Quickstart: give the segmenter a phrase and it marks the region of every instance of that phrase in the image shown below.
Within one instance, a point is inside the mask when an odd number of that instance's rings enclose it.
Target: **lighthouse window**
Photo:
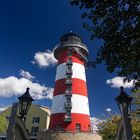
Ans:
[[[81,124],[76,124],[76,129],[77,131],[81,131]]]
[[[68,54],[68,56],[72,56],[73,52],[72,54],[72,51],[69,51]]]
[[[71,103],[71,98],[67,98],[67,103]]]
[[[73,90],[72,89],[71,85],[67,85],[67,90],[69,91]]]
[[[67,75],[67,78],[70,79],[72,78],[71,75]]]
[[[73,52],[72,54],[72,48],[69,48],[68,55],[68,56],[72,56]]]
[[[71,116],[71,110],[66,110],[66,112],[67,116]]]

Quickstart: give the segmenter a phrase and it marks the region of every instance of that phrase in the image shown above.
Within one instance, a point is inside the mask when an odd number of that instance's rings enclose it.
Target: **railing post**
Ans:
[[[15,132],[14,134],[15,130],[15,121],[17,112],[18,104],[19,103],[13,103],[12,109],[11,112],[11,116],[10,116],[8,128],[6,140],[14,140],[15,139],[14,136]]]

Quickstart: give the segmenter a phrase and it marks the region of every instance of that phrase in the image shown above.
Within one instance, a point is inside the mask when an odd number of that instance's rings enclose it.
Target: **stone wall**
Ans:
[[[61,132],[57,131],[59,132],[53,132],[47,131],[45,132],[39,132],[37,140],[102,140],[101,136],[100,136],[97,134],[90,133],[86,132],[88,133],[80,132]]]

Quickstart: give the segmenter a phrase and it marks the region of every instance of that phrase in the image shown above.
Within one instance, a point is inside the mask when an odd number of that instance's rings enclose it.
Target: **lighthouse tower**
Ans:
[[[76,34],[72,33],[68,33],[68,34],[63,35],[60,40],[60,44],[58,45],[54,51],[54,55],[58,62],[55,81],[54,94],[51,113],[50,124],[50,130],[59,130],[76,132],[79,131],[86,132],[90,131],[90,120],[89,107],[87,93],[87,89],[85,71],[85,64],[87,60],[88,53],[88,49],[87,48],[82,42],[81,38]]]

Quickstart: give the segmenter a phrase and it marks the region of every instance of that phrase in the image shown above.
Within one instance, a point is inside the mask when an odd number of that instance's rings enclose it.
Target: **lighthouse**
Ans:
[[[59,130],[73,132],[88,132],[91,130],[90,121],[89,105],[88,100],[88,96],[86,80],[85,67],[87,61],[88,53],[89,53],[87,48],[85,44],[82,43],[82,39],[78,35],[71,32],[62,36],[60,39],[60,43],[57,46],[54,51],[54,57],[58,60],[58,64],[57,66],[55,82],[53,99],[52,104],[50,123],[50,130]]]

